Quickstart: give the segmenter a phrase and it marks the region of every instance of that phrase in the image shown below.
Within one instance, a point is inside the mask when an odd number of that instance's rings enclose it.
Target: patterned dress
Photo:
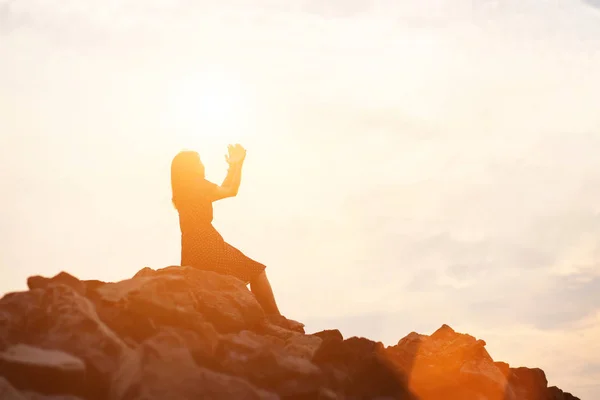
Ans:
[[[225,241],[212,224],[213,218],[212,193],[218,186],[202,178],[195,185],[194,189],[183,198],[178,199],[177,205],[181,234],[181,265],[194,267],[233,276],[247,283],[251,281],[266,269],[265,265],[253,260]]]

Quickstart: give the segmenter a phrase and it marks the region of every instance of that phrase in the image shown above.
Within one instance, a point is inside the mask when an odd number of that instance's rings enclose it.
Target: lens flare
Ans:
[[[252,125],[252,113],[250,109],[251,103],[247,97],[248,93],[242,82],[218,73],[210,72],[200,74],[179,79],[172,85],[167,96],[167,104],[163,120],[169,128],[170,134],[174,134],[175,138],[182,146],[190,148],[201,146],[225,146],[229,143],[241,142],[247,136]]]

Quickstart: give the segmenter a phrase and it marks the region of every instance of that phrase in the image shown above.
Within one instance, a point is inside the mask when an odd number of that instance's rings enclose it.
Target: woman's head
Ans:
[[[183,197],[192,190],[194,182],[205,177],[205,170],[198,153],[194,151],[182,151],[173,158],[171,165],[171,175],[172,197],[173,204],[177,207],[177,199]]]

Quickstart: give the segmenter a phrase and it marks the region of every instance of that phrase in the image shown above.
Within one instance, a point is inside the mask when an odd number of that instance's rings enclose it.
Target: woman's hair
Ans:
[[[194,187],[194,183],[205,177],[205,170],[198,153],[194,151],[182,151],[173,158],[171,165],[171,177],[172,199],[173,205],[178,209],[178,200],[184,198],[190,194]]]

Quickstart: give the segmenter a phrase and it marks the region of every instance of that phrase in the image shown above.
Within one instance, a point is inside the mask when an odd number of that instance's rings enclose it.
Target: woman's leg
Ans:
[[[299,332],[304,333],[304,324],[293,320],[288,319],[282,316],[279,310],[269,281],[264,270],[255,279],[250,282],[251,290],[267,315],[271,320],[276,320],[286,324],[288,328]]]
[[[255,296],[257,300],[262,307],[266,314],[271,315],[281,315],[279,310],[269,281],[264,270],[259,275],[250,282],[250,287],[252,292]]]

